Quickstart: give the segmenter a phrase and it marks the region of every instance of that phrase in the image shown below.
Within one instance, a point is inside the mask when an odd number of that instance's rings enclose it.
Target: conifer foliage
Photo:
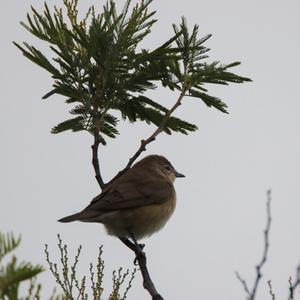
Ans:
[[[132,7],[132,1],[128,0],[119,14],[116,10],[116,6],[113,0],[107,2],[101,13],[97,14],[94,7],[90,7],[83,19],[79,20],[78,15],[78,0],[63,0],[64,10],[56,7],[51,11],[46,3],[43,12],[39,13],[35,8],[31,7],[32,13],[27,15],[27,22],[20,22],[30,33],[49,44],[53,57],[48,58],[39,49],[25,42],[22,44],[14,43],[27,58],[50,73],[54,81],[52,90],[45,95],[44,99],[56,94],[64,96],[67,103],[73,104],[70,114],[72,118],[64,121],[52,128],[52,133],[59,133],[67,130],[78,131],[84,130],[99,135],[101,144],[106,144],[105,137],[115,138],[118,133],[117,125],[120,118],[132,122],[143,121],[159,126],[168,110],[163,103],[148,97],[146,92],[160,85],[171,90],[177,90],[187,96],[201,99],[206,105],[214,107],[222,112],[227,112],[227,105],[220,99],[210,95],[204,86],[209,83],[226,85],[231,82],[240,83],[251,80],[227,71],[233,67],[239,65],[239,61],[224,66],[217,62],[210,63],[206,62],[208,49],[204,44],[211,35],[200,38],[197,24],[190,33],[184,18],[179,26],[173,25],[174,31],[173,35],[160,46],[154,49],[141,49],[140,44],[143,39],[151,33],[151,28],[158,21],[154,18],[155,12],[148,10],[152,0],[144,0]],[[178,132],[186,134],[197,129],[196,125],[169,115],[163,129],[167,133]]]
[[[0,232],[0,300],[13,300],[18,299],[23,300],[19,296],[19,287],[21,282],[34,279],[36,275],[43,271],[43,267],[39,265],[33,265],[28,262],[18,262],[16,257],[11,253],[20,245],[21,239],[20,237],[16,238],[12,233],[4,234]],[[37,299],[40,291],[40,285],[35,285],[33,281],[31,281],[26,300]],[[11,256],[6,262],[2,262],[6,256]]]

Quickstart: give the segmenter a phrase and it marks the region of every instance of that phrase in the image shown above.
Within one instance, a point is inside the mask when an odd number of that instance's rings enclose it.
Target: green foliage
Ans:
[[[45,249],[46,257],[50,270],[63,292],[62,299],[74,299],[87,300],[89,297],[86,290],[87,278],[86,276],[78,280],[77,268],[82,248],[80,245],[77,251],[73,264],[69,264],[68,248],[66,244],[63,244],[62,240],[58,234],[58,245],[60,256],[61,269],[58,267],[57,263],[54,263],[50,260],[50,256],[47,244]],[[104,262],[102,258],[103,251],[101,246],[99,249],[96,267],[91,263],[90,266],[90,272],[89,276],[91,289],[92,292],[91,299],[95,300],[99,300],[103,299],[103,288],[104,266]],[[129,289],[130,289],[135,275],[136,268],[132,273],[125,288],[123,293],[121,295],[121,290],[125,283],[125,281],[129,275],[129,271],[123,272],[122,267],[118,271],[113,272],[112,282],[113,281],[112,291],[109,296],[108,300],[126,300]]]
[[[6,235],[0,232],[0,263],[4,256],[8,254],[18,247],[21,241],[21,237],[15,238],[13,234],[11,233],[7,233]]]
[[[67,103],[77,103],[70,112],[74,117],[59,124],[52,129],[53,134],[68,130],[77,131],[84,130],[101,135],[101,143],[105,144],[104,136],[115,138],[118,133],[117,125],[120,119],[111,113],[119,112],[123,119],[131,122],[142,121],[158,125],[168,110],[165,106],[144,95],[150,89],[155,89],[159,84],[172,90],[177,90],[189,96],[201,99],[206,105],[214,107],[223,112],[227,112],[225,103],[220,99],[208,94],[204,85],[208,83],[221,84],[227,84],[231,82],[240,83],[251,80],[229,72],[228,69],[239,64],[238,62],[223,66],[217,62],[209,63],[205,62],[209,49],[202,45],[211,35],[199,39],[198,34],[198,28],[196,24],[190,34],[184,19],[178,27],[174,25],[174,34],[158,48],[152,50],[140,49],[140,42],[151,33],[151,28],[156,21],[153,17],[155,12],[148,10],[152,0],[145,0],[134,6],[130,12],[131,0],[127,1],[121,13],[117,13],[114,0],[108,1],[100,14],[96,14],[94,7],[90,7],[83,19],[78,20],[77,0],[63,0],[65,10],[56,8],[51,12],[46,3],[43,13],[39,13],[32,7],[32,15],[27,14],[27,23],[20,22],[30,33],[49,44],[54,57],[50,60],[39,50],[25,42],[21,45],[14,42],[26,57],[50,73],[54,81],[52,90],[42,98],[46,99],[55,94],[65,96]],[[163,129],[169,134],[174,131],[186,134],[197,129],[196,125],[171,116],[167,121]]]
[[[33,265],[28,262],[24,262],[18,263],[16,258],[13,254],[10,260],[4,265],[3,260],[4,256],[11,254],[19,245],[21,241],[21,237],[15,238],[12,233],[4,234],[0,233],[0,298],[2,300],[13,300],[24,299],[19,296],[19,287],[21,282],[25,281],[30,280],[30,286],[29,284],[28,294],[24,300],[39,299],[40,285],[37,285],[34,279],[36,275],[43,271],[43,268],[39,265]]]

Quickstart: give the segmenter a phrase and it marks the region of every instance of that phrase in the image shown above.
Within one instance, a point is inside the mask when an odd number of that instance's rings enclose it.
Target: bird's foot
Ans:
[[[145,247],[145,244],[141,243],[142,244],[138,244],[138,245],[142,251]]]

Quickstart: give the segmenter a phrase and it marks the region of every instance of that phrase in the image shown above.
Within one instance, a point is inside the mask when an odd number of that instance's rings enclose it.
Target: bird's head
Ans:
[[[176,178],[181,178],[186,176],[178,172],[170,162],[170,161],[163,156],[159,155],[149,155],[140,161],[138,164],[143,164],[143,167],[147,167],[152,168],[159,172],[163,175],[168,177],[168,179],[172,182],[174,182]]]

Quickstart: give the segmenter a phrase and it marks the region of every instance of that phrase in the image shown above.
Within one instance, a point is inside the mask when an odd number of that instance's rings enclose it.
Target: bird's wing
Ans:
[[[158,204],[163,203],[171,198],[175,192],[172,183],[164,179],[151,176],[139,176],[139,174],[131,174],[134,176],[129,176],[123,180],[121,180],[106,191],[93,199],[90,205],[84,210],[110,211],[144,206],[154,204]]]

